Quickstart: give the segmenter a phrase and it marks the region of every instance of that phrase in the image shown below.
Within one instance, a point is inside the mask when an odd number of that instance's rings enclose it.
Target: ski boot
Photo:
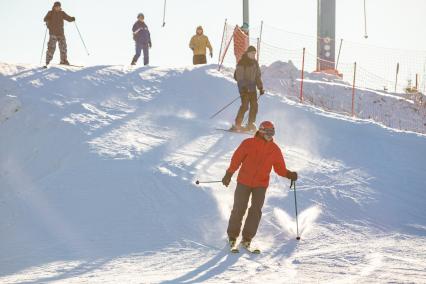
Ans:
[[[239,251],[237,243],[237,240],[234,238],[229,238],[228,243],[229,241],[230,251],[233,253],[238,253]]]
[[[248,124],[244,127],[244,131],[249,132],[255,133],[257,131],[257,127],[254,123],[250,123]]]
[[[244,130],[244,128],[240,125],[234,124],[229,130],[229,131],[236,132],[243,132]]]
[[[251,253],[256,254],[260,254],[260,250],[259,249],[255,249],[251,248],[251,241],[245,240],[244,239],[241,243],[241,246],[246,250]]]
[[[244,248],[249,249],[251,244],[251,241],[243,240],[242,239],[241,244]]]
[[[61,61],[60,64],[61,65],[65,65],[69,66],[71,64],[67,61],[69,60],[63,60],[65,61]]]

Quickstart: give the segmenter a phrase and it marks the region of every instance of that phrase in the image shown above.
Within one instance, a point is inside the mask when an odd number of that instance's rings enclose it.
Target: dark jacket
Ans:
[[[240,93],[252,92],[256,93],[256,86],[259,90],[263,90],[263,83],[261,79],[261,71],[259,65],[257,61],[249,58],[247,54],[243,54],[242,58],[238,63],[234,75],[234,77],[237,82]]]
[[[132,30],[134,34],[134,32],[138,31],[133,37],[137,44],[144,45],[151,45],[151,39],[149,30],[147,25],[143,22],[137,21],[133,26]]]
[[[68,15],[63,11],[55,12],[57,11],[52,10],[47,13],[47,14],[44,19],[51,35],[60,36],[64,36],[64,20],[71,22],[75,21],[75,18]]]

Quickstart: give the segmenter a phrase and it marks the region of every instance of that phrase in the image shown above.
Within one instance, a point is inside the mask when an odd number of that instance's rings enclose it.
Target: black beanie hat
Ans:
[[[253,46],[249,46],[246,52],[248,53],[251,52],[256,52],[256,48]]]
[[[53,6],[54,7],[61,7],[61,3],[58,1],[56,1]]]

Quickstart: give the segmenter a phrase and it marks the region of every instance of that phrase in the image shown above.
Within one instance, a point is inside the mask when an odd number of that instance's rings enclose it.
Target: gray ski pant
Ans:
[[[248,206],[248,202],[251,195],[251,205],[248,211],[248,214],[244,226],[242,234],[244,240],[250,241],[255,236],[261,219],[262,213],[262,209],[264,202],[265,198],[266,188],[251,188],[242,184],[238,183],[234,195],[234,203],[228,225],[227,233],[230,239],[231,238],[237,239],[240,233],[241,228],[242,224],[242,220],[246,212]]]

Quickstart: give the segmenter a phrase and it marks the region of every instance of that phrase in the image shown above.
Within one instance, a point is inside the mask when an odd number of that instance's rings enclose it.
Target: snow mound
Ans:
[[[421,101],[415,99],[411,96],[403,96],[400,94],[393,94],[381,91],[366,89],[357,86],[355,96],[355,102],[354,111],[357,118],[373,121],[385,126],[399,130],[416,132],[426,134],[426,105]],[[304,77],[304,86],[303,90],[304,102],[330,112],[343,114],[352,115],[352,82],[348,83],[348,78],[340,78],[336,76],[322,73],[312,72],[313,73],[305,72]],[[283,95],[295,101],[299,101],[300,93],[301,71],[290,61],[288,62],[276,62],[262,69],[264,79],[266,88],[274,93]]]
[[[300,178],[297,184],[300,242],[295,241],[294,198],[288,180],[272,175],[259,230],[253,243],[264,251],[258,256],[244,254],[230,255],[225,242],[227,222],[232,206],[235,180],[228,189],[219,184],[195,185],[194,180],[220,180],[236,147],[248,136],[214,130],[230,126],[238,107],[236,103],[214,119],[208,119],[212,114],[238,96],[235,83],[228,76],[216,71],[217,66],[208,66],[168,69],[155,67],[94,66],[85,68],[54,66],[48,69],[0,64],[1,82],[11,84],[1,98],[22,105],[19,112],[0,125],[0,283],[282,283],[284,278],[289,283],[330,283],[330,279],[337,283],[397,283],[426,282],[425,264],[426,254],[426,187],[425,174],[426,138],[419,135],[395,132],[372,123],[346,119],[290,100],[282,86],[292,89],[291,75],[297,80],[297,70],[291,64],[275,63],[265,71],[265,81],[275,91],[261,98],[258,120],[273,120],[276,124],[276,142],[283,148],[289,169],[298,171]],[[330,78],[310,73],[310,89],[324,95],[331,92]]]

